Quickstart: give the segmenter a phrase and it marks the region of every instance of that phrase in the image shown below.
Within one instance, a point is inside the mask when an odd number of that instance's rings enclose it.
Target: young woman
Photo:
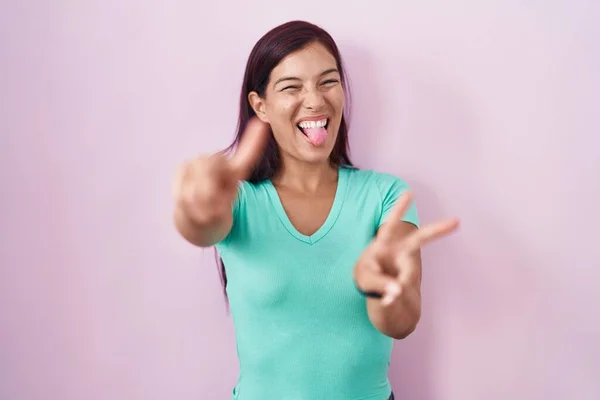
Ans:
[[[353,167],[348,154],[348,129],[345,116],[346,80],[341,56],[332,37],[322,29],[308,22],[292,21],[270,30],[256,44],[249,57],[242,86],[238,132],[233,144],[224,152],[194,159],[184,164],[175,181],[175,226],[186,240],[200,247],[216,246],[222,259],[222,274],[235,327],[240,373],[232,398],[242,400],[381,400],[394,398],[387,374],[393,340],[405,338],[415,329],[420,317],[421,245],[454,231],[459,223],[454,218],[419,228],[418,215],[406,182],[394,175]]]

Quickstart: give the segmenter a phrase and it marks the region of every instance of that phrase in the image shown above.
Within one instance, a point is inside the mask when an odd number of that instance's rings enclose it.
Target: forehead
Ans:
[[[336,68],[337,64],[335,59],[323,45],[317,42],[309,45],[302,49],[290,54],[281,61],[272,71],[271,76],[274,80],[284,76],[290,76],[307,79],[318,75],[327,69]]]

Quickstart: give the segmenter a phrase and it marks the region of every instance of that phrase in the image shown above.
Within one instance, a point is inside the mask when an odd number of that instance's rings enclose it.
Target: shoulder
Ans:
[[[256,183],[248,181],[240,181],[238,184],[237,195],[233,207],[234,221],[237,216],[244,215],[247,211],[247,209],[258,206],[264,203],[265,198],[268,194],[265,187],[265,181]]]
[[[386,172],[369,169],[362,170],[356,169],[347,169],[347,173],[349,177],[350,185],[354,191],[361,191],[373,201],[377,201],[380,212],[378,217],[377,226],[382,224],[400,196],[404,193],[411,190],[409,183],[401,176]],[[413,201],[403,219],[419,227],[419,220],[416,205]]]
[[[231,229],[227,236],[216,245],[217,249],[221,252],[230,245],[233,240],[238,237],[248,224],[250,219],[256,219],[257,216],[263,215],[265,206],[268,202],[268,194],[265,187],[265,182],[254,183],[249,181],[240,181],[238,184],[236,197],[232,205],[232,215],[233,219]]]
[[[377,190],[383,198],[384,197],[391,192],[398,194],[403,191],[410,189],[409,185],[406,180],[402,177],[391,173],[379,171],[372,169],[367,169],[347,168],[346,171],[350,178],[350,181],[353,186],[365,186],[378,189]]]

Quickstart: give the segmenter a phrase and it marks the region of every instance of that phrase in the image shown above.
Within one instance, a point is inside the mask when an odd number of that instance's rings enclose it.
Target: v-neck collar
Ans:
[[[347,183],[347,175],[348,171],[342,167],[338,167],[338,179],[335,197],[328,215],[325,221],[316,232],[309,236],[300,233],[294,226],[286,213],[278,193],[270,178],[266,182],[266,188],[270,198],[280,220],[291,235],[297,239],[308,244],[314,244],[324,237],[331,229],[334,225],[341,211],[343,203],[345,199]]]

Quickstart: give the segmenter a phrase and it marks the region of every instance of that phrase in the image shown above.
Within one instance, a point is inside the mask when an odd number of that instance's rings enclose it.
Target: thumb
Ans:
[[[381,269],[374,260],[365,260],[363,265],[355,270],[355,281],[357,288],[367,296],[370,297],[382,298],[383,304],[388,304],[392,302],[394,298],[398,296],[400,292],[400,287],[394,278],[381,272]]]
[[[230,164],[237,179],[241,180],[246,178],[251,174],[252,170],[263,154],[271,132],[269,124],[263,122],[256,117],[253,117],[246,126],[239,143],[233,155],[230,160]]]

